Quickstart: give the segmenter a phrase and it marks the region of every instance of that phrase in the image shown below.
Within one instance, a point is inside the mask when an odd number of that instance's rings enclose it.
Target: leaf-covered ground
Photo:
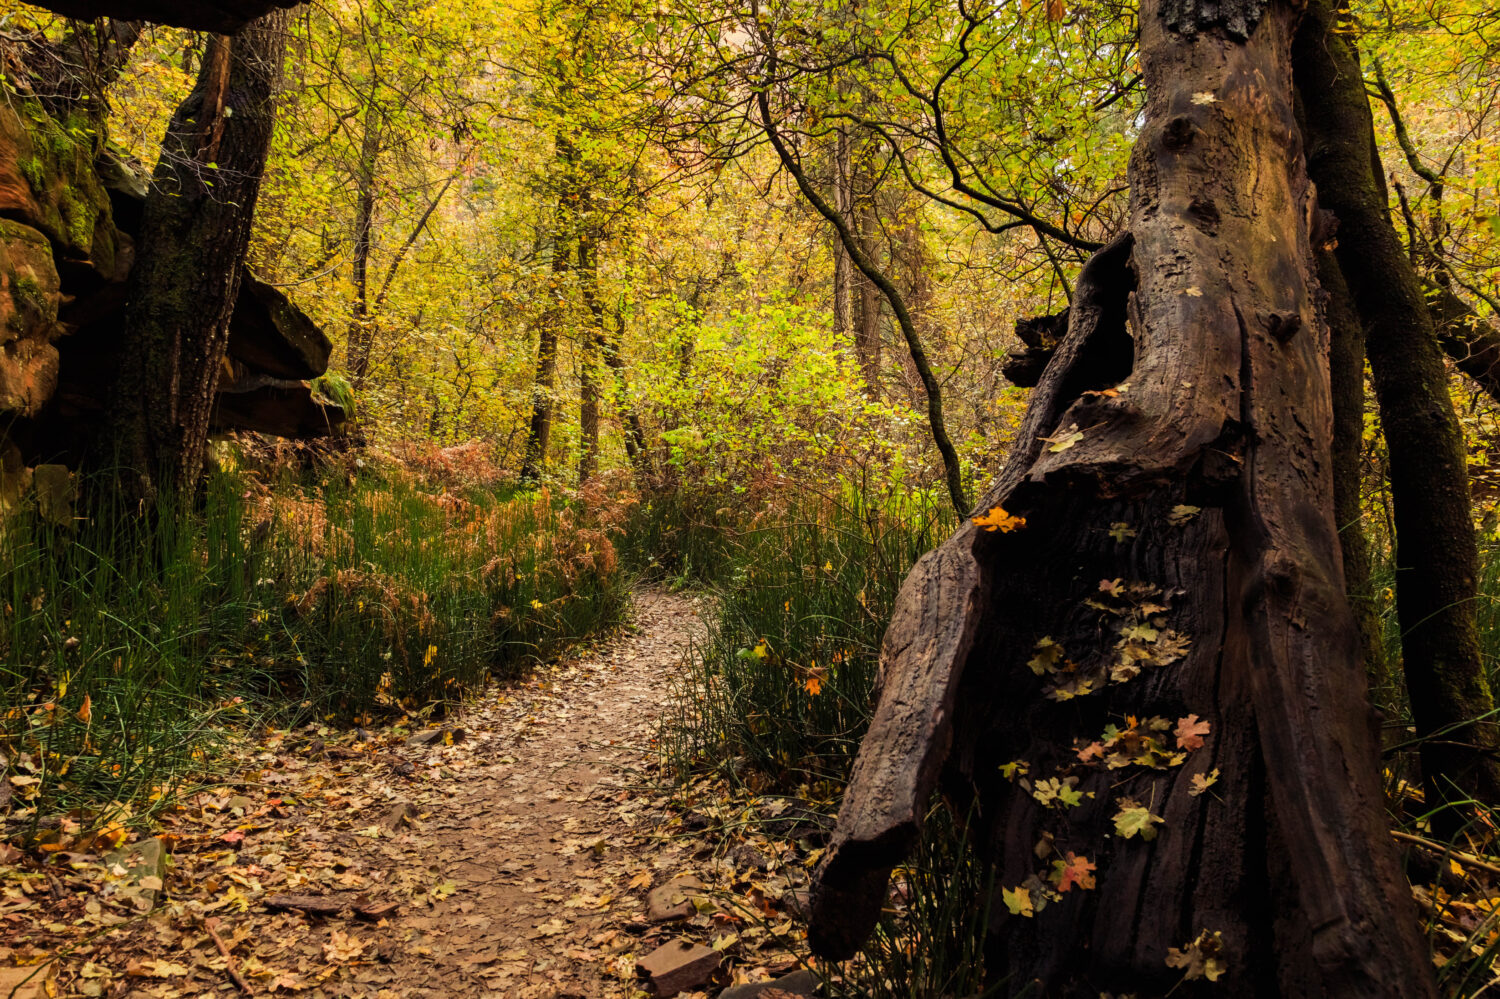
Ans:
[[[232,994],[334,996],[624,997],[644,994],[635,961],[678,935],[717,948],[727,960],[714,985],[765,978],[792,969],[802,936],[794,904],[818,851],[809,826],[789,819],[785,801],[727,803],[716,786],[667,787],[652,745],[669,687],[701,622],[693,600],[650,590],[637,596],[633,628],[590,652],[540,671],[522,685],[494,692],[437,731],[280,731],[251,749],[237,784],[199,795],[165,819],[161,834],[172,856],[159,883],[142,853],[151,843],[127,843],[120,853],[61,851],[45,867],[26,857],[0,870],[0,996],[29,976],[14,995],[176,997]],[[679,875],[694,875],[707,886],[686,919],[657,922],[647,918],[647,894]]]

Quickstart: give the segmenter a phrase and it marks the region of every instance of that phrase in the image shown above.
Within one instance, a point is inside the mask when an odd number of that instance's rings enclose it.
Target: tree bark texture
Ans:
[[[915,842],[931,791],[941,785],[959,815],[975,814],[970,839],[993,864],[997,891],[1035,881],[1071,852],[1097,869],[1029,919],[994,901],[988,971],[1013,993],[1095,999],[1101,992],[1232,996],[1432,997],[1431,969],[1385,822],[1371,713],[1343,576],[1333,505],[1328,341],[1308,235],[1312,204],[1293,113],[1290,48],[1298,13],[1290,2],[1150,0],[1142,5],[1140,53],[1148,94],[1145,126],[1132,157],[1130,231],[1097,254],[1081,272],[1065,335],[1034,393],[1014,455],[979,507],[1026,518],[1025,526],[991,533],[971,521],[911,572],[883,644],[879,705],[849,782],[834,837],[813,885],[811,942],[822,955],[847,956],[874,925],[891,871]],[[1197,715],[1211,731],[1181,766],[1104,768],[1078,754],[1110,725]],[[1224,969],[1216,984],[1188,983],[1168,959],[1197,939],[1213,941]],[[1164,820],[1152,841],[1116,835],[1112,818],[1128,796]],[[1034,792],[1042,780],[1074,778],[1082,800],[1075,808],[1047,808]],[[1032,666],[1044,639],[1062,648],[1051,675]],[[1130,638],[1123,625],[1149,608],[1160,625]],[[1191,777],[1218,773],[1210,793],[1192,794]],[[1140,661],[1125,655],[1131,642],[1150,640]],[[1028,784],[1002,764],[1023,762]]]
[[[128,285],[119,374],[114,391],[106,437],[121,468],[122,488],[135,499],[149,499],[163,483],[189,493],[201,472],[213,405],[272,132],[288,14],[277,11],[258,20],[235,37],[211,38],[195,87],[171,119],[145,208],[135,262]]]
[[[1429,803],[1470,798],[1500,804],[1500,732],[1480,650],[1476,613],[1478,560],[1462,431],[1450,397],[1447,372],[1422,285],[1391,220],[1384,176],[1374,145],[1373,119],[1352,37],[1336,30],[1337,0],[1312,0],[1295,48],[1296,80],[1306,117],[1308,169],[1322,206],[1338,219],[1336,258],[1366,335],[1366,345],[1388,453],[1395,526],[1396,596],[1407,690],[1418,735],[1426,739],[1420,753]]]

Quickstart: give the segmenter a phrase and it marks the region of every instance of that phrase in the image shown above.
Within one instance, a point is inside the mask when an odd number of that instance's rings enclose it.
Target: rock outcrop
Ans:
[[[97,429],[117,366],[126,290],[148,186],[127,164],[100,147],[95,124],[87,120],[58,120],[36,100],[13,94],[0,103],[0,428],[6,445],[19,449],[26,462],[75,459]],[[333,346],[318,326],[280,291],[245,272],[231,324],[229,348],[213,420],[215,430],[248,430],[294,438],[326,436],[346,418],[342,408],[318,397],[307,382],[325,373]],[[255,4],[222,4],[185,7],[250,8]]]
[[[252,20],[278,8],[291,8],[302,0],[218,0],[208,3],[185,0],[41,0],[38,5],[66,16],[89,20],[102,17],[146,21],[223,34],[234,34]]]

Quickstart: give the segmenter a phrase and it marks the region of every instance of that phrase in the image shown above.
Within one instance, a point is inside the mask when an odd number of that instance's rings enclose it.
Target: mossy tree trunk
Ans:
[[[810,940],[823,955],[848,955],[883,909],[889,875],[916,840],[932,792],[941,786],[995,873],[988,972],[1010,992],[1079,999],[1103,994],[1423,998],[1436,992],[1415,912],[1386,824],[1373,723],[1334,519],[1329,344],[1309,231],[1314,207],[1293,110],[1291,47],[1301,8],[1294,0],[1146,0],[1141,7],[1140,53],[1148,103],[1131,164],[1130,230],[1092,258],[1078,278],[1067,331],[1036,387],[1012,457],[979,506],[994,531],[973,520],[917,565],[903,587],[883,648],[879,704],[850,779],[833,838],[813,884]],[[1121,828],[1126,811],[1155,816],[1152,839]]]
[[[176,111],[167,129],[144,216],[127,294],[119,374],[112,395],[103,441],[120,468],[121,489],[132,500],[151,500],[163,486],[190,495],[202,470],[213,403],[228,340],[229,321],[237,295],[273,128],[288,14],[278,11],[253,22],[239,36],[211,38],[195,88]]]
[[[1337,219],[1336,259],[1353,308],[1362,325],[1389,458],[1395,526],[1396,594],[1407,693],[1422,745],[1420,754],[1430,803],[1472,798],[1500,804],[1500,730],[1481,656],[1476,615],[1478,559],[1462,430],[1449,394],[1449,381],[1438,336],[1421,282],[1393,224],[1373,132],[1373,120],[1355,45],[1349,32],[1337,30],[1339,0],[1312,0],[1294,51],[1297,87],[1305,113],[1308,166],[1321,205]]]

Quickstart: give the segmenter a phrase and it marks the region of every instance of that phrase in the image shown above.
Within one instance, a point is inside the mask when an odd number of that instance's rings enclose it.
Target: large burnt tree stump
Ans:
[[[1315,207],[1293,115],[1290,46],[1299,11],[1289,2],[1149,0],[1142,5],[1141,57],[1148,93],[1147,121],[1132,158],[1130,229],[1084,267],[1065,335],[1036,387],[1015,453],[970,523],[918,564],[904,586],[884,644],[878,709],[856,764],[812,898],[812,945],[825,956],[849,956],[876,923],[890,871],[914,845],[932,791],[941,788],[961,815],[976,815],[970,839],[995,868],[990,973],[1014,992],[1066,997],[1193,995],[1213,977],[1212,996],[1427,997],[1435,993],[1411,901],[1385,826],[1372,724],[1332,511],[1328,338],[1308,235]]]

